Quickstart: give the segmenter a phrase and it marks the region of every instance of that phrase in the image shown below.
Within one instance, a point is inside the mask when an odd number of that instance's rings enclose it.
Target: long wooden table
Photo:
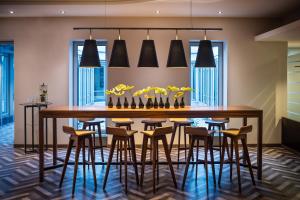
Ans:
[[[57,160],[57,118],[199,118],[218,117],[239,118],[243,118],[243,125],[247,125],[247,118],[257,118],[258,127],[257,136],[257,177],[260,181],[262,177],[262,153],[263,119],[263,112],[262,110],[246,106],[211,107],[193,106],[188,106],[184,108],[174,109],[176,108],[162,109],[124,109],[108,108],[104,106],[86,106],[82,107],[72,106],[52,106],[39,112],[39,178],[41,182],[44,180],[44,170],[58,167]],[[44,166],[44,133],[43,135],[44,127],[44,118],[53,118],[53,165],[46,168]]]

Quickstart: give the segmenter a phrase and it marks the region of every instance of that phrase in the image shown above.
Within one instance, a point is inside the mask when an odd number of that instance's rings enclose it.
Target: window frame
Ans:
[[[77,40],[72,42],[72,46],[73,58],[72,56],[73,61],[72,72],[72,83],[73,87],[72,94],[73,101],[72,104],[74,105],[78,105],[79,101],[79,89],[78,85],[79,75],[79,68],[78,58],[78,46],[82,46],[84,45],[84,41],[81,40]],[[105,59],[106,63],[108,62],[107,59],[107,47],[108,49],[107,41],[103,40],[97,40],[96,42],[97,46],[105,46]],[[107,63],[104,67],[104,91],[106,90],[107,86]],[[106,99],[105,97],[103,102],[100,102],[106,104]]]
[[[225,91],[224,90],[225,71],[224,68],[225,68],[224,63],[224,42],[222,41],[212,41],[212,47],[218,47],[218,63],[216,63],[220,68],[218,71],[218,86],[219,90],[218,97],[218,105],[221,106],[226,102],[224,98]],[[192,47],[198,47],[200,42],[199,40],[197,41],[190,41],[189,44],[190,58],[191,68],[191,72],[190,76],[191,80],[190,82],[191,84],[192,89],[194,84],[193,74],[194,66],[192,66]],[[196,104],[200,102],[199,99],[199,98],[201,90],[200,88],[197,93],[195,93],[196,96],[195,99],[192,93],[191,100],[191,104]]]

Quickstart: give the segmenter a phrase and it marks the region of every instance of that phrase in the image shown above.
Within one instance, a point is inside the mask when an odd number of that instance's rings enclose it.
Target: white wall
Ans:
[[[48,84],[49,100],[56,105],[66,105],[69,101],[69,63],[71,41],[88,38],[87,31],[73,31],[73,27],[101,26],[164,27],[190,27],[189,18],[113,18],[109,19],[97,18],[1,18],[0,23],[0,41],[13,40],[15,45],[15,144],[23,144],[23,109],[19,104],[26,101],[32,96],[38,96],[38,86],[44,82]],[[247,105],[256,107],[264,110],[264,130],[263,143],[281,143],[279,118],[286,113],[286,64],[287,44],[280,42],[254,42],[254,36],[274,27],[276,20],[254,19],[208,18],[193,19],[194,27],[221,27],[225,30],[218,32],[212,32],[208,34],[208,38],[214,40],[222,40],[227,44],[228,59],[228,105]],[[145,31],[122,31],[122,38],[126,39],[131,67],[127,69],[108,69],[108,88],[122,82],[135,85],[140,88],[150,85],[164,86],[171,84],[182,86],[190,84],[190,69],[169,69],[165,68],[170,40],[175,37],[175,33],[170,31],[151,31],[150,36],[155,40],[160,68],[136,68],[137,64],[141,42],[146,36]],[[178,36],[183,39],[187,56],[189,55],[188,41],[194,39],[202,39],[204,35],[200,32],[181,31]],[[93,33],[94,38],[108,40],[108,51],[110,54],[113,41],[117,36],[115,31],[97,31]],[[58,125],[59,134],[58,139],[59,143],[66,143],[66,138],[61,131],[62,124],[66,124],[68,120],[59,120]],[[256,130],[249,137],[249,143],[256,143]],[[239,126],[240,120],[233,120],[231,126]],[[141,143],[141,134],[136,137],[137,143]],[[248,121],[256,127],[256,119]]]

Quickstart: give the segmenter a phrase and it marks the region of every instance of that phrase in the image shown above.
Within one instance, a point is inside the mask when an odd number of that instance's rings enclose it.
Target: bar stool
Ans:
[[[131,125],[135,122],[131,119],[127,118],[112,118],[112,123],[116,124],[115,125],[115,127],[125,127],[127,131],[128,130],[131,130]],[[117,161],[118,163],[119,156],[119,152],[120,146],[119,141],[117,141]],[[131,159],[130,148],[129,150],[129,155],[130,161]],[[128,146],[130,146],[129,144],[128,142]]]
[[[148,140],[149,138],[151,141],[152,149],[151,147],[152,155],[152,161],[153,181],[153,192],[157,191],[156,190],[155,177],[155,170],[156,166],[158,169],[158,144],[159,140],[162,140],[162,143],[164,148],[165,154],[170,170],[175,188],[177,188],[177,185],[175,176],[173,168],[170,154],[167,142],[166,135],[167,134],[172,133],[173,129],[170,125],[169,127],[161,127],[157,128],[154,130],[150,130],[142,131],[143,137],[142,153],[141,158],[142,167],[141,170],[141,179],[140,183],[142,187],[143,183],[145,166]],[[157,178],[158,176],[158,170],[157,172]]]
[[[218,150],[221,158],[221,154],[222,140],[221,135],[222,137],[221,130],[226,130],[225,125],[227,123],[229,123],[229,118],[212,118],[210,119],[205,121],[206,124],[208,124],[208,130],[215,130],[216,127],[218,131],[213,134],[212,136],[216,136],[214,134],[218,133],[219,143],[219,148],[214,148],[214,150]],[[227,154],[229,158],[229,149],[227,149]]]
[[[244,126],[239,129],[232,129],[222,130],[223,136],[222,153],[220,163],[220,170],[218,184],[220,185],[222,173],[222,170],[224,161],[225,147],[229,147],[228,146],[227,138],[231,138],[232,144],[232,149],[234,143],[234,146],[236,158],[237,174],[238,178],[239,192],[241,192],[240,168],[240,164],[239,159],[240,161],[239,150],[238,142],[239,138],[241,140],[244,152],[248,166],[252,181],[252,184],[255,185],[255,182],[253,173],[251,163],[247,146],[246,137],[247,139],[247,133],[252,132],[252,125],[247,125],[249,126]],[[230,180],[232,180],[232,167],[233,149],[231,150],[230,173]]]
[[[164,123],[168,120],[167,119],[161,118],[152,118],[154,119],[150,118],[152,119],[145,119],[140,122],[144,124],[144,131],[149,129],[148,128],[149,126],[150,130],[153,130],[158,127],[162,127],[162,123]]]
[[[80,123],[83,123],[83,130],[86,130],[88,128],[89,131],[93,130],[95,133],[91,135],[93,136],[93,138],[94,150],[93,148],[94,158],[95,156],[95,149],[96,149],[100,148],[101,152],[101,159],[103,163],[104,161],[103,145],[102,138],[101,127],[101,123],[103,123],[106,121],[102,120],[98,120],[94,118],[80,118],[78,119]],[[96,147],[95,143],[96,141],[95,137],[96,133],[96,127],[97,127],[97,130],[99,142],[99,147]],[[91,156],[88,156],[88,160],[90,157]]]
[[[186,135],[184,131],[184,147],[179,146],[181,145],[180,139],[181,141],[181,129],[187,127],[187,126],[191,126],[193,124],[193,120],[191,120],[187,118],[170,118],[169,120],[174,123],[173,128],[173,132],[171,137],[170,146],[170,152],[171,152],[177,129],[178,128],[179,128],[178,133],[178,155],[177,160],[179,163],[180,154],[180,150],[184,150],[185,152],[185,161],[187,156],[186,153],[187,146],[186,139]],[[193,157],[193,154],[192,155]]]
[[[83,166],[84,186],[85,184],[86,175],[85,170],[85,166],[86,162],[85,157],[85,140],[88,139],[89,143],[89,149],[91,157],[92,168],[93,172],[94,183],[95,191],[97,188],[96,172],[95,170],[94,155],[92,152],[93,148],[92,135],[96,133],[94,131],[78,130],[74,130],[74,128],[73,127],[63,126],[63,132],[70,135],[68,147],[67,146],[67,151],[63,169],[60,182],[59,187],[61,187],[63,182],[66,170],[70,156],[71,152],[74,142],[76,142],[75,164],[74,167],[73,183],[72,188],[72,197],[74,197],[77,173],[78,165],[80,151],[82,147],[82,151]]]
[[[200,160],[203,164],[204,162],[206,177],[206,188],[208,192],[208,163],[207,156],[208,150],[210,151],[211,163],[212,170],[213,174],[214,184],[216,186],[215,170],[214,165],[213,144],[213,139],[212,134],[215,132],[210,130],[209,131],[204,127],[185,127],[185,133],[190,135],[191,139],[191,143],[189,149],[188,157],[185,169],[182,186],[182,190],[184,189],[188,170],[190,162],[193,152],[193,148],[195,144],[195,142],[197,142],[196,151],[196,179],[197,181],[198,165]],[[199,145],[200,140],[204,141],[205,158],[204,161],[198,159]]]
[[[138,170],[137,165],[136,155],[135,146],[134,134],[138,132],[138,131],[131,130],[127,130],[123,128],[115,127],[107,127],[106,129],[108,134],[109,134],[113,135],[112,142],[109,155],[103,186],[103,190],[105,190],[106,185],[113,156],[115,147],[118,140],[120,144],[120,155],[122,155],[121,153],[124,149],[124,151],[125,179],[125,190],[126,194],[128,192],[127,185],[127,159],[128,143],[130,144],[129,146],[132,152],[132,157],[134,169],[135,169],[136,183],[139,184]],[[122,160],[120,158],[120,180],[121,178],[122,164]],[[124,144],[124,148],[122,148],[123,143]]]

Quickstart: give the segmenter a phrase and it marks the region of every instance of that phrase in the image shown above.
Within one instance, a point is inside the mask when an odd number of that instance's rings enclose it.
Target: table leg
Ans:
[[[262,180],[262,150],[263,134],[263,113],[262,110],[258,117],[258,130],[257,145],[258,143],[257,152],[257,176],[258,180]]]
[[[57,163],[57,119],[55,118],[53,118],[53,165],[56,165]]]
[[[27,126],[26,128],[27,121],[26,112],[27,108],[28,107],[24,106],[24,150],[26,155],[27,151]]]
[[[34,151],[34,107],[32,107],[32,151]]]
[[[44,178],[44,134],[43,132],[44,128],[43,123],[43,119],[40,115],[39,118],[39,178],[40,182],[43,182]]]
[[[243,148],[243,164],[246,165],[246,154]],[[243,126],[247,126],[247,117],[243,117]],[[247,144],[247,143],[246,142],[246,144]]]

